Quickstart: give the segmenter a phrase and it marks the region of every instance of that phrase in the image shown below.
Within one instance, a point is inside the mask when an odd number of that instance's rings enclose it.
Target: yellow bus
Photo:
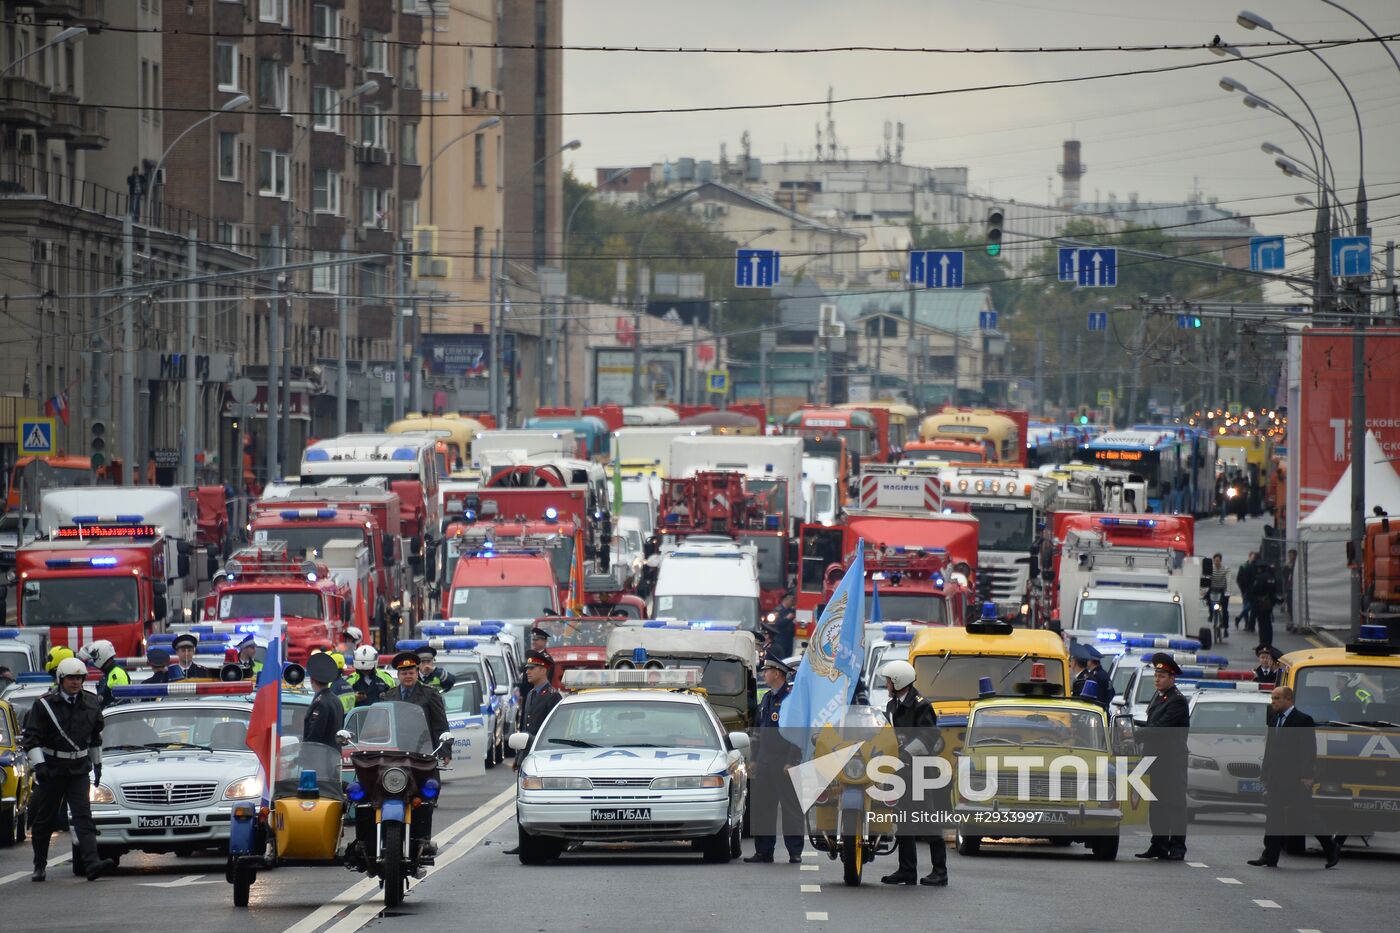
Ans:
[[[977,409],[965,410],[946,408],[940,412],[925,417],[919,427],[919,439],[927,441],[945,438],[990,442],[996,452],[995,462],[1001,464],[1023,464],[1025,459],[1024,438],[1017,420],[1009,416],[990,409]]]
[[[386,433],[394,434],[415,433],[428,433],[438,435],[442,442],[439,451],[439,475],[445,477],[459,474],[466,470],[470,455],[472,441],[478,433],[487,430],[482,423],[473,418],[453,413],[441,415],[428,415],[413,413],[401,420],[392,423],[386,429]]]

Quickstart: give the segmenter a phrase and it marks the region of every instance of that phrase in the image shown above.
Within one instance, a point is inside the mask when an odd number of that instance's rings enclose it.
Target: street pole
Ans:
[[[1139,318],[1134,339],[1133,378],[1129,403],[1125,413],[1125,427],[1132,424],[1135,419],[1139,393],[1141,388],[1142,363],[1145,347],[1145,326],[1146,316],[1139,312]]]
[[[346,296],[346,285],[350,269],[337,269],[337,304],[338,325],[337,360],[337,435],[343,435],[348,432],[348,405],[349,383],[348,352],[348,331],[349,317],[348,300]],[[341,238],[341,255],[347,255],[349,250],[349,234],[343,232]]]
[[[691,336],[692,388],[690,394],[693,404],[698,405],[702,402],[702,386],[703,382],[698,354],[699,341],[698,334],[698,313],[692,317]],[[685,396],[681,395],[683,401]]]
[[[135,384],[134,358],[136,351],[135,343],[134,304],[138,299],[128,291],[134,285],[133,222],[129,215],[123,218],[122,229],[122,284],[124,289],[122,311],[123,345],[121,379],[121,455],[124,463],[122,480],[125,485],[134,485],[136,475]]]
[[[280,433],[278,383],[278,365],[281,337],[281,297],[280,290],[268,299],[268,322],[267,331],[268,343],[266,400],[265,485],[279,478],[279,457],[278,450]]]
[[[394,310],[394,329],[395,383],[393,399],[393,420],[398,421],[404,418],[404,309],[402,296],[405,288],[404,279],[403,244],[401,239],[396,242],[393,258],[394,266],[394,296],[392,306]]]
[[[1083,358],[1082,335],[1076,334],[1074,339],[1075,349],[1074,394],[1068,407],[1076,410],[1082,402],[1083,398],[1082,386]]]
[[[282,325],[281,366],[282,370],[281,383],[280,421],[281,431],[280,451],[282,468],[281,475],[286,477],[293,467],[299,469],[299,459],[293,463],[292,444],[291,366],[293,321],[293,309],[290,276],[286,276],[279,300],[286,300],[283,309]],[[290,233],[286,244],[290,247],[291,241]]]
[[[1036,337],[1035,381],[1036,390],[1036,407],[1039,414],[1043,417],[1044,413],[1044,349],[1041,330],[1037,327]]]
[[[715,346],[716,369],[727,371],[724,362],[723,322],[724,310],[724,302],[720,301],[715,304],[716,323],[714,336]],[[723,394],[719,395],[718,406],[720,410],[727,410],[728,390]]]
[[[490,253],[489,261],[488,312],[488,403],[491,414],[500,424],[500,341],[498,327],[497,274],[498,252],[493,248]]]
[[[182,460],[183,474],[182,482],[189,487],[195,485],[196,479],[195,450],[198,430],[197,411],[197,394],[195,356],[199,285],[194,281],[198,273],[198,230],[190,229],[187,239],[187,270],[191,281],[187,285],[185,352],[185,409],[184,428],[185,440]]]
[[[648,294],[644,291],[643,272],[641,264],[640,245],[636,253],[636,272],[635,279],[636,299],[634,307],[633,354],[631,398],[631,405],[641,405],[641,324],[644,305]]]
[[[1364,280],[1352,289],[1355,318],[1352,340],[1351,462],[1351,543],[1353,555],[1350,565],[1350,624],[1352,637],[1358,636],[1363,613],[1363,548],[1365,533],[1366,462],[1365,458],[1366,418],[1365,373],[1365,330],[1369,321],[1369,304],[1370,271],[1368,267]],[[1355,234],[1369,237],[1368,208],[1364,190],[1364,179],[1358,185],[1355,219]]]
[[[411,408],[416,412],[423,412],[422,391],[423,389],[421,375],[422,368],[419,356],[420,331],[418,297],[413,297],[410,301],[410,312],[412,324],[409,337],[409,350],[410,372],[409,376]]]

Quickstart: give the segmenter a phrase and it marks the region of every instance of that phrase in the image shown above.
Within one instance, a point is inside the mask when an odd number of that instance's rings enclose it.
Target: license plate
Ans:
[[[195,814],[168,814],[156,816],[137,816],[137,828],[178,828],[197,827],[201,825],[199,816]]]
[[[1257,780],[1242,780],[1238,780],[1238,792],[1244,794],[1263,794],[1263,789],[1262,782]]]
[[[594,822],[617,822],[648,821],[652,819],[652,812],[650,807],[644,808],[593,808],[590,812],[590,819]]]

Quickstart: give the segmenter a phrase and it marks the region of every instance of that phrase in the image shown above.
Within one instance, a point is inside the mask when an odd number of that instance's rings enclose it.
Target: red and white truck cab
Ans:
[[[260,623],[274,619],[278,599],[286,629],[288,657],[303,666],[313,649],[331,650],[340,640],[353,610],[351,590],[322,562],[290,559],[285,544],[277,543],[240,549],[225,563],[223,575],[203,601],[202,621],[221,624]]]

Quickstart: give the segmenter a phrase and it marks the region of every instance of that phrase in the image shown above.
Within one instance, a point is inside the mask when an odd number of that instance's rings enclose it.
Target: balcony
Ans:
[[[47,125],[52,117],[51,95],[48,87],[24,76],[9,76],[0,79],[0,124],[22,127],[39,127]]]
[[[105,108],[80,103],[73,95],[54,93],[51,97],[49,122],[38,129],[40,138],[65,140],[75,149],[103,149],[108,143]]]
[[[102,25],[106,19],[105,10],[106,0],[34,0],[31,4],[35,17],[45,21],[59,20],[68,23],[78,22],[96,25]]]

